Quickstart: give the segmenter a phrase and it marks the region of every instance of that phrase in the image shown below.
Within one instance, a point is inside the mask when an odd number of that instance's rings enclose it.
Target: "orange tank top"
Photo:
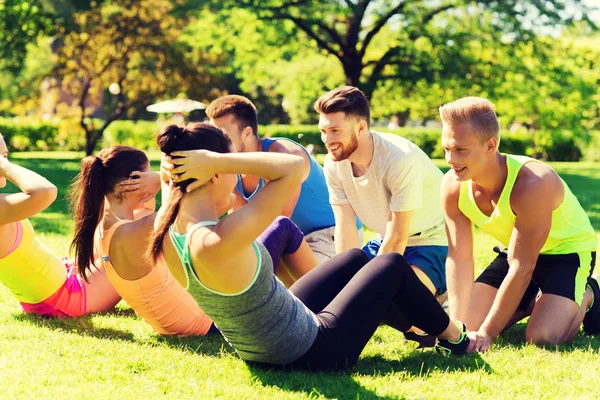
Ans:
[[[109,256],[110,245],[113,235],[119,227],[132,221],[123,220],[116,223],[107,230],[103,232],[99,230],[96,242],[96,247],[102,260],[102,264],[109,280],[117,292],[131,307],[142,318],[160,335],[199,336],[206,335],[212,324],[210,319],[197,304],[190,294],[177,282],[161,256],[156,264],[148,274],[138,280],[130,280],[124,279],[115,271]]]

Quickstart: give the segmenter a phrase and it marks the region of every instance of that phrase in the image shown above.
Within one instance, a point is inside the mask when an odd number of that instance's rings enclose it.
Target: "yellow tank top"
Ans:
[[[67,271],[61,260],[35,238],[34,230],[29,220],[22,220],[22,235],[21,242],[17,248],[7,256],[0,259],[0,280],[13,294],[19,301],[32,304],[40,303],[58,291],[67,280]]]
[[[478,227],[500,241],[504,246],[508,247],[516,219],[510,204],[511,193],[521,167],[528,162],[540,162],[528,157],[505,154],[508,172],[505,184],[493,213],[488,217],[478,208],[473,194],[472,181],[462,182],[460,192],[458,205],[461,212]],[[566,183],[561,179],[564,189],[564,198],[562,203],[552,214],[552,223],[550,233],[540,253],[545,254],[566,254],[587,251],[595,251],[597,246],[597,237],[588,217],[576,198],[570,190]]]

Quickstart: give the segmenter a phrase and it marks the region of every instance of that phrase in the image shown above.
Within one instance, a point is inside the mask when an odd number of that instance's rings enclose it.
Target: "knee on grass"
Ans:
[[[557,345],[563,342],[563,337],[560,333],[555,330],[549,328],[543,327],[537,327],[539,328],[530,329],[528,328],[526,332],[526,342],[539,346],[550,345]]]

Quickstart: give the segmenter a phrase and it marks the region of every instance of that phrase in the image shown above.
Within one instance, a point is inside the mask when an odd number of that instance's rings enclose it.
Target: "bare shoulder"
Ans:
[[[153,213],[138,220],[124,224],[115,231],[114,236],[114,240],[120,243],[123,242],[127,242],[130,244],[136,242],[140,239],[148,240],[150,237],[154,229],[154,224],[156,216],[156,212]]]
[[[564,189],[561,180],[556,171],[546,164],[539,162],[529,162],[522,167],[519,172],[511,195],[511,205],[514,207],[524,203],[534,202],[540,205],[547,203],[555,205],[560,203],[564,195]]]
[[[310,157],[307,153],[305,149],[300,145],[288,140],[276,140],[269,148],[269,152],[275,152],[294,155],[302,157],[304,160],[304,166],[305,172],[302,181],[306,180],[310,172]]]
[[[538,195],[540,190],[558,190],[562,188],[562,183],[556,171],[548,165],[541,162],[529,162],[520,169],[514,185],[513,193],[520,195]]]
[[[277,140],[270,146],[269,151],[272,152],[276,152],[280,153],[291,154],[301,156],[306,159],[308,158],[305,149],[300,145],[295,143],[288,140]]]
[[[441,194],[444,200],[448,197],[456,197],[457,199],[460,192],[461,186],[461,182],[457,180],[455,175],[453,171],[449,170],[443,177],[441,183]]]

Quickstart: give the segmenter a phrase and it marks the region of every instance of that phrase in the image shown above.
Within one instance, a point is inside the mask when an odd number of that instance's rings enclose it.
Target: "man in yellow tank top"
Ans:
[[[595,263],[596,235],[585,212],[566,184],[550,166],[527,157],[499,153],[499,125],[492,102],[482,98],[467,97],[442,106],[439,112],[443,123],[442,140],[446,160],[451,168],[442,182],[442,198],[445,210],[449,250],[446,267],[451,319],[464,321],[471,332],[470,351],[487,351],[501,331],[530,314],[525,340],[538,345],[563,343],[573,339],[579,331],[582,321],[585,333],[600,334],[600,291],[597,280],[591,276]],[[496,250],[499,254],[474,283],[473,224],[491,235],[509,250]]]

